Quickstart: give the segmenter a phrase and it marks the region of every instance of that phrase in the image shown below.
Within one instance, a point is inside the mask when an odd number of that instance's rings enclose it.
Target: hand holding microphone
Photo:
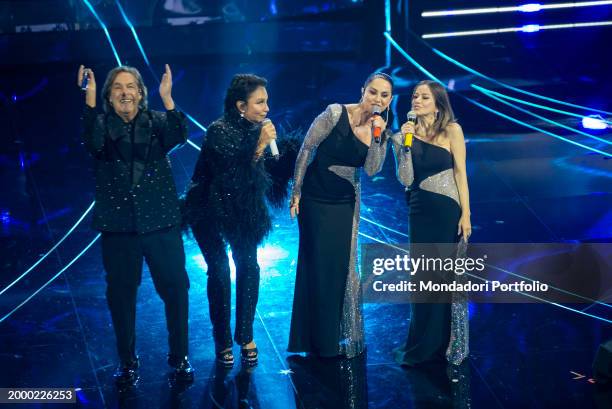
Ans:
[[[278,160],[279,156],[279,151],[276,142],[276,131],[274,126],[269,118],[267,118],[262,121],[262,126],[258,143],[258,148],[257,150],[261,156],[261,154],[265,148],[265,147],[269,145],[273,157]]]
[[[379,123],[378,119],[382,121],[381,112],[382,114],[382,109],[379,105],[374,105],[372,112],[372,135],[376,143],[380,143],[381,139],[381,136],[383,128]]]
[[[407,122],[402,125],[401,129],[404,136],[404,151],[407,152],[409,151],[412,145],[413,138],[415,131],[416,119],[416,115],[414,111],[410,111],[407,115]]]
[[[96,103],[96,83],[94,74],[92,69],[84,67],[84,66],[80,64],[77,77],[77,84],[80,88],[85,94],[86,104],[91,107],[95,109]]]

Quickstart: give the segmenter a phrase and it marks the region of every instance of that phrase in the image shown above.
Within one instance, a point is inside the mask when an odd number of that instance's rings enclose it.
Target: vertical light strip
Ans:
[[[139,49],[142,56],[147,66],[151,72],[153,76],[158,83],[160,82],[158,77],[151,65],[144,49],[137,33],[134,26],[125,12],[119,1],[120,0],[114,0],[121,14],[123,19],[130,29]],[[185,111],[181,109],[187,118],[194,124],[206,133],[207,129],[194,118]],[[197,145],[191,141],[188,140],[188,143],[192,146],[197,148]],[[177,107],[180,108],[177,103]]]
[[[150,66],[150,63],[137,34],[134,26],[128,18],[119,0],[114,0],[124,20],[130,29],[136,42],[139,49],[147,66]]]
[[[385,0],[385,31],[391,35],[392,30],[391,23],[391,0]],[[388,40],[385,46],[386,63],[386,67],[391,67],[391,46]]]
[[[102,28],[106,36],[114,55],[117,62],[118,66],[121,66],[122,64],[117,51],[112,40],[109,32],[106,26],[88,0],[83,0],[84,3],[88,8],[94,16]]]

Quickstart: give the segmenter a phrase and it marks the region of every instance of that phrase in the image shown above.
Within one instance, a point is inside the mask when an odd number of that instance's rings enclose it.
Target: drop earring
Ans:
[[[240,117],[243,118],[244,118],[244,115],[245,111],[240,111]]]

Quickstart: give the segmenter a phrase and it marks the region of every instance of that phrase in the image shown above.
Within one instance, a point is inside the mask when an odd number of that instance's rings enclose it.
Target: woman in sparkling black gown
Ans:
[[[392,137],[399,181],[405,186],[409,212],[410,239],[412,244],[423,243],[459,243],[460,236],[465,244],[471,233],[469,198],[465,161],[466,153],[464,137],[461,128],[456,121],[446,92],[441,84],[431,81],[423,81],[417,84],[412,97],[412,110],[416,115],[416,123],[406,122],[402,127],[402,131]],[[425,302],[413,303],[408,338],[405,344],[394,351],[396,361],[407,366],[445,358],[454,365],[460,363],[468,355],[468,338],[467,305],[461,294],[453,294],[448,297],[438,294],[431,294]],[[446,257],[451,254],[440,254],[442,247],[428,246],[428,257]],[[414,134],[411,150],[407,151],[404,145],[405,134]],[[449,279],[436,272],[438,279],[445,280]]]
[[[292,217],[298,214],[300,240],[292,317],[288,351],[293,352],[307,352],[326,357],[342,356],[354,357],[364,350],[363,324],[361,309],[361,290],[356,263],[356,253],[360,198],[360,168],[365,168],[367,174],[371,176],[380,170],[386,147],[385,134],[379,142],[372,136],[374,127],[385,132],[384,111],[381,116],[374,114],[376,106],[382,111],[387,110],[392,98],[392,80],[385,73],[374,73],[368,77],[362,89],[361,102],[354,104],[332,104],[314,120],[306,136],[296,162],[291,207]]]

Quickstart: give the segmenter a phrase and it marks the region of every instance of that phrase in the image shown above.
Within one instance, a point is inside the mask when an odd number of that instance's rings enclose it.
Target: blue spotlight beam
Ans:
[[[513,290],[514,292],[543,302],[544,303],[548,304],[592,318],[608,323],[612,323],[612,320],[607,319],[596,315],[587,313],[581,310],[576,309],[554,302],[526,293],[520,292],[522,291]],[[391,243],[384,242],[376,238],[360,232],[359,235],[402,252],[409,253],[406,249],[397,246]],[[550,287],[560,291],[595,303],[599,303],[609,307],[611,307],[610,305],[588,298],[551,286]],[[519,275],[493,265],[485,264],[489,267],[494,268],[512,275],[522,277]],[[467,272],[465,274],[483,281],[488,281],[484,278]],[[533,280],[527,277],[523,277],[533,282]]]
[[[128,18],[127,15],[124,10],[119,1],[120,0],[115,0],[115,2],[119,10],[122,17],[130,29],[136,42],[139,49],[144,59],[147,66],[150,66],[150,63],[137,34],[134,26]]]
[[[1,295],[25,277],[36,267],[54,251],[59,247],[64,240],[69,236],[84,219],[89,212],[93,209],[95,202],[92,202],[84,213],[80,217],[77,221],[61,239],[36,262],[29,268],[0,292]],[[101,26],[105,34],[117,62],[118,66],[121,66],[122,64],[109,32],[106,26],[88,0],[83,0],[83,2]]]
[[[535,299],[544,303],[558,307],[569,311],[605,322],[612,325],[612,320],[592,314],[570,307],[561,304],[556,302],[549,301],[531,294],[518,291],[514,291],[517,293],[530,298]],[[473,274],[466,272],[465,274],[472,277],[479,279],[482,281],[488,281],[483,278]],[[495,266],[484,264],[493,268],[498,268]]]
[[[112,40],[109,32],[105,24],[102,20],[97,13],[94,8],[88,0],[82,0],[96,19],[102,28],[107,38],[109,44],[112,50],[118,65],[119,66],[123,65],[119,57],[118,53]]]
[[[391,0],[385,0],[385,32],[391,33],[392,28],[391,25]],[[391,64],[391,47],[388,41],[387,41],[385,49],[386,61],[386,67],[389,67]]]
[[[528,128],[544,134],[590,151],[601,154],[607,157],[612,157],[612,154],[600,150],[568,139],[553,133],[527,123],[505,114],[478,102],[471,98],[461,95],[467,100],[473,104],[496,115],[513,122]],[[441,81],[421,65],[404,50],[399,46],[389,33],[383,33],[389,39],[392,45],[417,68],[420,70],[431,79],[440,83],[444,83]]]
[[[151,72],[158,84],[160,82],[159,78],[152,67],[142,44],[135,28],[121,5],[119,0],[114,0],[117,6],[124,21],[131,31],[134,39],[147,66]],[[207,131],[206,127],[205,127],[194,118],[186,112],[177,105],[189,120],[198,127],[205,132]],[[192,142],[188,140],[189,144],[194,147],[198,146]]]
[[[577,118],[581,119],[581,120],[585,118],[585,115],[575,113],[567,111],[556,109],[551,107],[530,102],[517,98],[512,97],[508,95],[478,86],[480,88],[490,94],[492,94],[508,100],[510,100],[521,104],[526,105],[540,109],[561,114],[568,116]],[[601,119],[601,122],[608,124],[612,124],[612,121]],[[476,85],[472,84],[472,87],[476,87]]]
[[[87,215],[93,208],[95,202],[92,202],[87,209],[81,216],[77,221],[59,241],[49,250],[35,263],[16,279],[1,291],[0,290],[0,295],[1,295],[30,273],[33,269],[37,266],[52,253],[59,247],[62,243],[76,228],[84,219]]]
[[[471,98],[462,96],[467,100],[473,104],[496,115],[515,123],[536,131],[550,136],[554,138],[593,152],[600,154],[607,157],[612,157],[612,154],[605,152],[600,150],[568,139],[554,133],[550,132],[538,127],[534,126],[498,111],[476,101]],[[496,97],[492,97],[496,99]]]
[[[578,294],[547,284],[551,288],[560,292],[591,302],[591,303],[601,305],[610,308],[612,308],[611,304],[604,303],[604,302],[587,297],[582,296]],[[509,271],[500,267],[495,266],[486,264],[490,267],[497,270],[516,277],[528,280],[533,282],[537,281],[528,277]]]
[[[16,307],[0,319],[0,324],[8,318],[33,298],[62,274],[84,254],[87,252],[100,237],[102,235],[97,234],[95,238],[76,256],[72,260],[50,279],[32,294],[28,297]]]
[[[588,137],[612,146],[612,142],[573,128],[565,125],[553,120],[544,117],[534,113],[526,109],[520,107],[507,101],[500,97],[498,97],[484,88],[474,84],[471,84],[472,87],[487,96],[515,109],[527,114],[536,118],[578,134]]]
[[[395,47],[397,51],[407,59],[418,69],[422,72],[432,80],[440,83],[444,83],[421,65],[404,50],[392,37],[390,33],[386,32],[385,31],[384,35],[391,44]]]
[[[603,114],[612,116],[612,112],[596,109],[581,105],[575,104],[545,96],[535,93],[527,91],[521,89],[507,84],[473,69],[452,58],[446,54],[436,49],[426,42],[422,42],[429,47],[433,52],[462,69],[474,75],[492,82],[502,87],[510,90],[554,103],[579,109]]]
[[[385,230],[387,230],[407,238],[409,237],[407,234],[391,228],[381,224],[373,220],[371,220],[362,216],[361,215],[360,219],[365,221]]]

